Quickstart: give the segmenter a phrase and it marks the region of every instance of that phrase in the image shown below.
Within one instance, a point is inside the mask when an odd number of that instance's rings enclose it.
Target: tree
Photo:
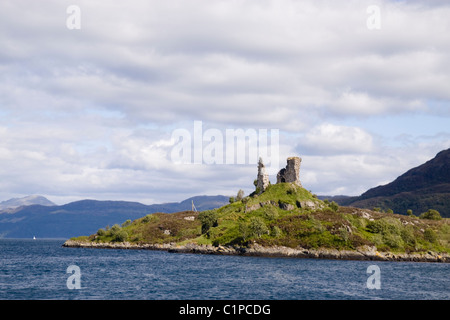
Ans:
[[[241,201],[244,197],[244,191],[241,189],[240,189],[237,194],[236,199],[236,201]]]
[[[204,211],[199,214],[198,218],[201,222],[201,226],[202,234],[206,234],[209,230],[211,227],[215,227],[218,226],[218,217],[217,212],[210,210],[206,210],[208,211]]]
[[[437,210],[431,209],[428,210],[428,211],[421,214],[420,217],[422,219],[437,220],[441,220],[442,218],[440,214]]]

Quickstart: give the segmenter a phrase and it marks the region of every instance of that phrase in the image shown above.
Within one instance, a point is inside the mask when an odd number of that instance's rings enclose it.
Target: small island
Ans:
[[[96,234],[74,238],[66,241],[62,246],[69,247],[165,250],[171,252],[274,257],[311,258],[357,260],[434,262],[450,262],[450,219],[441,217],[438,211],[431,209],[417,217],[411,213],[405,215],[351,207],[343,207],[326,200],[320,200],[314,194],[302,187],[299,177],[301,157],[289,157],[285,168],[278,171],[276,184],[271,184],[261,158],[258,164],[258,175],[254,182],[255,191],[246,197],[240,189],[235,197],[231,197],[229,204],[219,208],[200,212],[186,211],[175,213],[154,213],[132,221],[128,220],[119,225],[99,229]]]

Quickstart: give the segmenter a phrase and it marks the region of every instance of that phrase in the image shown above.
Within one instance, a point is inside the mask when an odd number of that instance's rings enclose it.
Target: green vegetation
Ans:
[[[408,211],[409,216],[377,211],[338,206],[335,202],[322,201],[305,189],[286,182],[269,186],[260,196],[255,193],[245,198],[242,191],[227,205],[217,209],[205,211],[199,213],[188,211],[171,214],[155,213],[133,221],[125,221],[121,227],[117,224],[109,228],[101,229],[94,235],[82,238],[86,241],[104,242],[161,243],[177,243],[184,244],[190,242],[199,244],[245,246],[255,243],[265,246],[279,246],[311,248],[329,248],[353,250],[365,245],[376,246],[378,251],[407,252],[425,252],[429,250],[450,253],[450,219],[441,218],[438,211],[429,210],[418,218]]]
[[[431,209],[428,210],[428,211],[421,214],[420,217],[422,219],[439,220],[443,219],[442,218],[440,214],[437,210]]]

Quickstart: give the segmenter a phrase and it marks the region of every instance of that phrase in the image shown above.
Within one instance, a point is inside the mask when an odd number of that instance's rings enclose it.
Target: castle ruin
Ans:
[[[277,183],[293,183],[300,187],[302,187],[299,177],[301,163],[302,159],[299,157],[290,157],[287,159],[287,163],[286,167],[280,170],[277,175]],[[266,172],[265,167],[261,158],[260,157],[258,164],[258,172],[256,184],[256,189],[258,190],[258,194],[261,194],[268,187],[270,183],[268,175]]]
[[[280,183],[293,183],[300,187],[302,187],[299,177],[300,167],[302,159],[298,157],[289,157],[287,160],[287,166],[279,171],[277,175],[277,184]]]
[[[265,169],[265,167],[261,158],[259,158],[258,165],[258,171],[256,187],[258,191],[258,194],[260,194],[265,191],[265,190],[269,185],[270,184],[269,177]]]

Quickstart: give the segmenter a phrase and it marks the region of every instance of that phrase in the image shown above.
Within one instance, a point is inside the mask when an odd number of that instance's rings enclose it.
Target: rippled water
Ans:
[[[350,261],[222,256],[186,254],[175,254],[157,251],[67,248],[61,247],[63,240],[31,240],[1,239],[0,244],[0,299],[56,299],[60,300],[75,299],[126,299],[171,300],[184,299],[192,300],[227,299],[246,300],[361,299],[450,299],[450,264],[432,263]],[[380,269],[381,290],[367,289],[368,276],[367,268],[375,263]],[[71,264],[80,267],[80,277],[81,289],[67,289],[67,279],[73,274],[65,273]]]

